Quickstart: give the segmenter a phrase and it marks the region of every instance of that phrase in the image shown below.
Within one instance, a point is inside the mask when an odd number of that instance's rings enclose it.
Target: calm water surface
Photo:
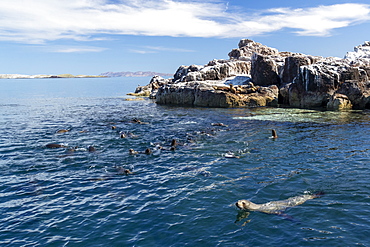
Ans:
[[[102,78],[96,79],[64,79],[0,80],[0,246],[330,246],[368,246],[370,238],[370,203],[369,166],[370,160],[369,125],[370,111],[339,112],[327,112],[308,110],[265,108],[247,109],[216,109],[160,106],[149,100],[127,102],[125,93],[133,91],[138,84],[145,85],[150,78]],[[287,210],[289,218],[256,212],[242,212],[234,206],[237,200],[246,199],[261,203],[323,190],[326,195]],[[69,148],[51,149],[44,148],[49,142],[77,148],[73,153]],[[155,151],[151,154],[129,155],[129,148],[142,152],[148,147]],[[180,144],[175,151],[168,150],[172,139],[176,139]],[[270,139],[271,129],[277,129],[279,139]],[[120,138],[120,132],[135,134],[126,138]],[[233,153],[240,158],[225,158],[228,152]],[[133,175],[124,175],[123,169],[132,169]],[[132,123],[134,117],[148,124]],[[70,129],[67,133],[57,134],[58,129]],[[87,152],[88,146],[94,146],[97,152]],[[224,123],[228,127],[214,126],[210,123]],[[157,145],[162,145],[164,150],[155,150]]]

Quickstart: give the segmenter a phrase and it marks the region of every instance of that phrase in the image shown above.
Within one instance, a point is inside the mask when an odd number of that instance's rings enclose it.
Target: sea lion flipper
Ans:
[[[313,194],[314,198],[317,198],[322,196],[326,194],[325,193],[324,191],[319,191],[317,192],[316,192]]]
[[[299,221],[296,220],[290,215],[283,213],[279,214],[278,215],[282,217],[284,217],[282,218],[290,221],[297,222]]]

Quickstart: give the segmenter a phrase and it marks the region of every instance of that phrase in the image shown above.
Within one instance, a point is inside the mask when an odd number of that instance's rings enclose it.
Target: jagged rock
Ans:
[[[354,47],[354,51],[352,52],[347,52],[346,56],[345,54],[345,59],[353,65],[356,66],[364,65],[366,66],[370,66],[370,43],[369,41],[365,41],[364,44]]]
[[[135,91],[134,93],[128,93],[127,95],[133,96],[137,96],[146,97],[155,98],[155,95],[158,89],[158,88],[171,82],[171,79],[165,79],[160,76],[156,75],[155,75],[151,80],[148,85],[144,86],[138,86]]]
[[[278,74],[278,68],[274,60],[267,56],[260,55],[256,53],[252,56],[252,63],[251,74],[253,82],[256,85],[264,86],[275,85],[279,85],[281,80]]]
[[[346,95],[335,93],[337,94],[332,95],[327,104],[327,109],[332,110],[347,110],[352,109],[352,104],[351,102]]]
[[[239,47],[238,49],[234,49],[228,54],[230,59],[233,59],[250,61],[250,59],[254,53],[267,56],[278,56],[279,54],[278,50],[277,49],[266,46],[248,39],[241,39],[238,45]]]
[[[240,74],[250,74],[250,62],[240,61],[216,60],[212,60],[207,65],[203,66],[194,65],[188,66],[180,66],[176,72],[173,81],[176,82],[202,81],[213,80],[222,80],[228,77],[233,76]]]

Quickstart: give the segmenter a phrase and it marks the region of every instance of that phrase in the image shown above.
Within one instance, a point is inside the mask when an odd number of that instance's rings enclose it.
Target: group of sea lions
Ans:
[[[213,86],[214,89],[217,90],[225,91],[230,92],[236,94],[248,94],[256,92],[261,87],[257,86],[253,86],[255,85],[251,82],[247,83],[249,84],[243,85],[237,85],[229,84],[229,86]]]
[[[310,194],[305,194],[298,196],[292,197],[284,200],[278,201],[272,201],[265,203],[261,204],[257,204],[252,202],[248,200],[240,200],[235,203],[236,207],[244,211],[256,211],[265,213],[269,214],[273,214],[282,215],[287,208],[296,206],[302,204],[308,200],[320,197],[324,193],[320,193]],[[154,150],[167,150],[174,151],[179,145],[176,139],[172,139],[169,147],[164,147],[158,144],[155,146]],[[50,149],[59,148],[68,148],[69,151],[73,151],[78,149],[78,147],[74,147],[70,148],[62,144],[54,143],[50,143],[45,146]],[[145,149],[145,151],[141,152],[133,150],[135,149],[129,149],[129,155],[135,155],[141,153],[149,155],[153,153],[153,150],[150,148]],[[133,174],[131,170],[121,166],[116,167],[118,174],[122,174],[126,175]],[[138,137],[130,132],[120,132],[120,138],[134,137]],[[139,124],[148,124],[147,122],[143,122],[135,117],[129,122]],[[223,156],[226,158],[240,158],[237,156],[231,152],[229,152]],[[276,130],[272,129],[272,134],[270,138],[274,139],[278,138]],[[71,130],[65,129],[60,129],[55,133],[60,134],[69,132]],[[227,125],[220,123],[211,123],[212,126],[216,126],[227,127]],[[87,149],[88,152],[95,152],[96,150],[94,146],[89,146]],[[112,126],[111,129],[116,130],[117,126]],[[230,91],[232,88],[230,85]]]

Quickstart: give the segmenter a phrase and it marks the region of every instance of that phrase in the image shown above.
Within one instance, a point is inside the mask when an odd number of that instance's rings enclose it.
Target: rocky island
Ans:
[[[343,58],[312,56],[299,53],[285,52],[280,52],[276,49],[261,44],[248,39],[244,39],[239,42],[238,48],[234,49],[228,54],[229,59],[213,60],[204,65],[179,66],[172,79],[165,79],[159,76],[154,76],[148,85],[140,87],[131,95],[148,96],[155,99],[156,103],[187,106],[214,107],[243,107],[274,106],[283,105],[301,108],[310,108],[323,107],[330,110],[351,109],[370,109],[370,41],[355,47],[353,52],[348,52]]]

